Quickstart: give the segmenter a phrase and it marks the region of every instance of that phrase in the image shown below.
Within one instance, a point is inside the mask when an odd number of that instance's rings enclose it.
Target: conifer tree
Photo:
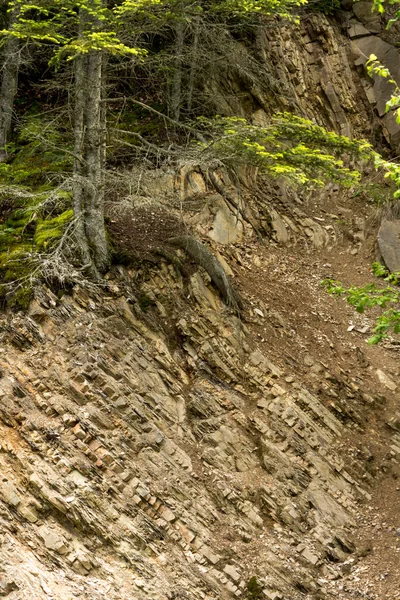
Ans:
[[[72,0],[43,0],[39,3],[22,0],[16,0],[10,4],[17,17],[10,24],[9,29],[2,32],[10,43],[21,39],[35,42],[42,45],[52,45],[55,49],[50,63],[57,68],[63,60],[74,61],[74,163],[73,167],[74,189],[73,203],[76,241],[79,249],[81,261],[92,277],[97,278],[106,271],[109,264],[109,255],[104,222],[105,118],[105,112],[102,105],[102,97],[104,86],[104,57],[107,53],[136,55],[140,52],[121,43],[113,26],[117,23],[113,13],[107,10],[102,0],[82,0],[78,5]]]
[[[20,43],[17,37],[10,36],[5,41],[2,51],[2,71],[0,93],[0,162],[6,161],[7,156],[6,147],[12,122],[14,102],[17,91],[20,60]],[[19,10],[19,6],[15,4],[8,12],[8,18],[10,28],[18,20]]]

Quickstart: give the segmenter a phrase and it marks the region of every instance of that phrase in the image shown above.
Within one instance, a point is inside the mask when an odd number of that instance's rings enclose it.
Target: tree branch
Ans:
[[[203,135],[201,131],[184,123],[182,123],[170,117],[148,105],[131,97],[123,97],[119,98],[108,98],[103,100],[103,102],[111,103],[122,102],[130,102],[139,106],[155,114],[161,118],[169,122],[179,128],[183,129],[192,133],[199,139],[204,142],[205,140]]]

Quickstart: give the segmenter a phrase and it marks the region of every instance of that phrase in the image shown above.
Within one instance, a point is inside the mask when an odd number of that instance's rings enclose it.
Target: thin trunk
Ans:
[[[171,112],[173,120],[179,121],[181,108],[182,92],[182,70],[183,56],[185,31],[185,26],[182,21],[178,21],[176,25],[175,36],[176,34],[175,43],[174,74],[173,77],[171,95]]]
[[[106,119],[107,115],[107,106],[105,100],[105,93],[107,82],[107,75],[108,57],[103,52],[102,59],[102,79],[101,94],[100,117],[101,139],[101,157],[100,155],[101,163],[101,171],[103,178],[103,188],[104,190],[105,182],[106,155],[107,141],[107,123]]]
[[[84,158],[83,154],[84,136],[85,87],[86,73],[86,66],[87,56],[81,55],[75,58],[75,87],[74,110],[74,159],[73,172],[74,176],[73,189],[74,196],[73,203],[74,216],[76,220],[75,227],[75,234],[81,261],[91,275],[98,275],[93,270],[90,250],[85,230],[85,204],[84,200],[85,196],[86,179]]]
[[[99,272],[105,272],[109,265],[109,253],[105,230],[104,215],[104,174],[103,170],[104,152],[104,126],[102,122],[104,113],[101,103],[103,83],[102,55],[101,51],[90,51],[87,57],[86,100],[84,125],[85,129],[85,158],[87,173],[87,185],[85,196],[85,229],[87,238],[93,253],[95,265]]]
[[[5,42],[3,53],[3,58],[2,81],[0,91],[0,162],[4,162],[7,158],[6,146],[7,144],[12,122],[13,110],[15,97],[17,92],[20,61],[20,46],[19,39],[10,35]],[[17,5],[13,10],[9,25],[10,28],[16,22],[19,12],[19,8]]]
[[[75,58],[75,82],[74,131],[75,145],[74,176],[74,198],[73,205],[76,222],[76,234],[81,259],[84,265],[88,265],[88,271],[92,277],[97,278],[106,271],[109,265],[109,254],[104,221],[104,178],[105,156],[105,111],[102,106],[103,76],[103,56],[101,51],[90,50],[86,55],[80,55]],[[86,10],[81,10],[80,19],[80,36],[90,24],[91,16]]]
[[[193,40],[192,47],[192,54],[190,70],[187,100],[187,108],[189,115],[191,111],[193,99],[195,79],[197,60],[198,49],[199,41],[199,25],[197,21],[195,21],[194,26]]]

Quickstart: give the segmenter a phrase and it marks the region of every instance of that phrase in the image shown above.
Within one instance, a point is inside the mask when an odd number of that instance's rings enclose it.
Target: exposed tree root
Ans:
[[[187,275],[186,270],[182,262],[175,253],[172,253],[161,247],[158,247],[153,250],[153,254],[160,256],[166,260],[174,266],[175,272],[185,276]]]
[[[182,249],[198,264],[205,269],[220,292],[224,302],[239,313],[243,307],[243,303],[238,292],[230,280],[222,266],[215,256],[211,253],[205,245],[191,236],[178,236],[168,240],[169,243]]]

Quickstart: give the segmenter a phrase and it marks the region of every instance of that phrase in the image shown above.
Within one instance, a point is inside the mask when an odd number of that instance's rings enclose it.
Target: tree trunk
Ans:
[[[179,236],[168,239],[169,243],[182,249],[202,267],[205,269],[220,292],[226,304],[238,312],[243,309],[243,302],[238,292],[232,283],[218,259],[213,255],[203,243],[191,236]]]
[[[75,83],[74,128],[75,145],[74,174],[74,199],[73,204],[76,226],[75,230],[82,262],[87,265],[89,273],[96,278],[106,271],[109,265],[109,254],[104,221],[104,178],[105,156],[105,112],[102,106],[103,76],[103,55],[101,51],[93,50],[84,55],[80,55],[75,58]],[[81,9],[81,36],[88,22],[88,13]]]
[[[84,153],[87,175],[87,184],[85,192],[85,231],[90,246],[93,252],[94,262],[96,267],[100,273],[105,272],[109,265],[109,257],[108,246],[106,238],[104,218],[104,175],[103,166],[104,126],[102,119],[104,112],[102,108],[102,85],[103,81],[102,56],[101,51],[90,51],[87,57],[86,92],[86,102],[84,120],[85,140]]]
[[[181,108],[182,94],[182,68],[184,45],[185,29],[185,25],[182,21],[178,21],[176,25],[175,36],[176,34],[175,43],[174,74],[173,77],[171,95],[171,115],[174,120],[179,121]]]
[[[198,59],[199,31],[199,24],[197,19],[194,24],[191,64],[190,68],[189,81],[187,99],[187,108],[189,115],[191,112],[193,99],[195,80],[196,71]]]
[[[78,247],[79,257],[82,264],[89,273],[96,278],[100,275],[93,269],[92,258],[85,230],[85,194],[86,178],[84,158],[84,127],[86,66],[87,56],[81,55],[75,58],[75,86],[74,109],[74,153],[73,176],[73,206],[75,222],[75,235]]]
[[[7,158],[6,146],[12,122],[14,102],[17,91],[20,60],[20,48],[19,39],[10,35],[6,40],[3,52],[3,57],[2,80],[0,91],[0,162],[4,162]],[[9,26],[11,28],[16,21],[19,13],[19,7],[15,6],[11,15]]]

